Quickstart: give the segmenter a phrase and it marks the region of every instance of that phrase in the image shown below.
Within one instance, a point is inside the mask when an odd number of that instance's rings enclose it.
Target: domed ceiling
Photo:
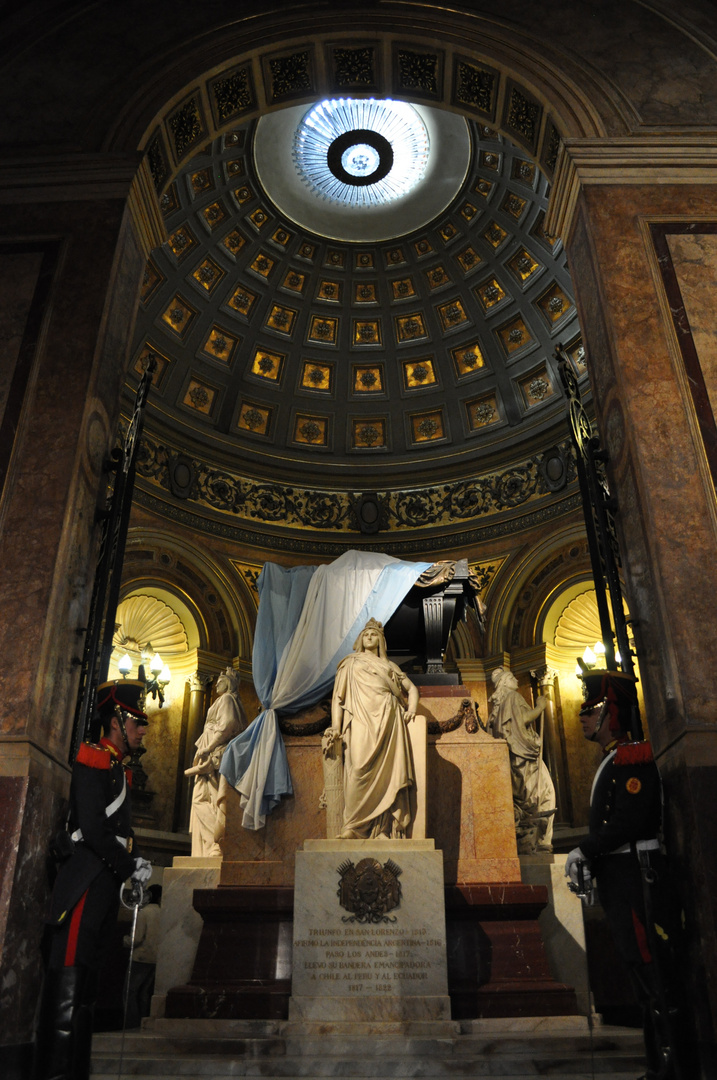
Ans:
[[[566,347],[579,377],[585,373],[584,356],[563,246],[543,231],[549,185],[533,161],[498,132],[455,114],[422,108],[434,152],[423,194],[413,192],[414,218],[404,218],[397,198],[372,242],[340,239],[342,213],[350,237],[363,209],[319,200],[310,215],[294,211],[302,226],[277,207],[295,205],[289,196],[304,184],[288,139],[309,109],[303,105],[252,121],[215,140],[192,159],[161,199],[170,240],[150,258],[143,283],[133,369],[138,377],[152,356],[158,367],[149,401],[141,476],[178,498],[203,502],[205,510],[245,512],[227,488],[248,479],[346,492],[458,482],[493,469],[515,465],[566,439],[565,406],[553,353],[558,340]],[[428,195],[438,187],[448,196],[440,213]],[[337,526],[320,514],[316,528]],[[546,492],[538,477],[531,496]]]

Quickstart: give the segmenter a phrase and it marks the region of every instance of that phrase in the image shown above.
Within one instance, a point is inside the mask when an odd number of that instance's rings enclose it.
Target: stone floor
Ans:
[[[147,1020],[142,1030],[126,1033],[121,1075],[119,1071],[121,1033],[95,1035],[93,1047],[93,1080],[117,1080],[118,1076],[142,1080],[163,1076],[186,1080],[229,1077],[260,1077],[264,1080],[315,1079],[327,1077],[344,1077],[360,1080],[395,1077],[412,1077],[425,1079],[498,1077],[508,1080],[542,1077],[567,1077],[578,1080],[608,1077],[612,1080],[635,1080],[644,1070],[640,1031],[596,1024],[591,1037],[585,1017],[557,1017],[461,1021],[406,1024],[299,1024],[283,1021],[223,1021]]]

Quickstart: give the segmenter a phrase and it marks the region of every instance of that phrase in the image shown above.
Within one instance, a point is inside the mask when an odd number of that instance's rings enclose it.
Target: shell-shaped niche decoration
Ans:
[[[566,606],[557,623],[554,639],[555,646],[568,651],[574,655],[582,655],[586,646],[592,647],[595,642],[601,640],[601,630],[595,590],[590,590],[579,595]],[[628,611],[623,605],[626,616]],[[608,606],[612,609],[608,597]]]
[[[128,598],[118,606],[113,644],[116,649],[138,653],[151,641],[153,651],[160,654],[163,659],[185,653],[188,648],[188,639],[183,623],[175,612],[164,602],[154,597],[145,595],[136,595]]]

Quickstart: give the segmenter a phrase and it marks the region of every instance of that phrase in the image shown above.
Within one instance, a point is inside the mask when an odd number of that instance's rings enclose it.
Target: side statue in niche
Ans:
[[[518,850],[522,854],[552,851],[553,820],[556,806],[554,786],[548,769],[542,757],[542,736],[536,728],[536,723],[544,712],[548,702],[542,695],[537,698],[535,707],[531,708],[519,691],[516,678],[506,667],[494,669],[491,676],[495,691],[491,698],[492,708],[488,725],[494,737],[506,739],[509,749],[513,798]]]
[[[218,772],[227,744],[246,727],[246,717],[238,696],[239,676],[232,668],[228,668],[217,678],[217,698],[208,710],[203,731],[196,743],[196,752],[192,766],[185,770],[185,775],[194,777],[190,822],[193,856],[222,856],[221,843],[224,835],[225,817],[223,809],[224,796],[222,789],[227,787],[227,781]]]
[[[396,664],[388,659],[382,624],[370,618],[354,645],[354,651],[338,665],[332,701],[332,726],[324,732],[322,743],[324,756],[329,835],[338,835],[339,839],[406,838],[412,821],[411,790],[415,783],[410,741],[406,725],[414,719],[419,702],[419,691]],[[331,797],[331,790],[339,796],[338,800]],[[339,828],[332,829],[332,817]],[[343,814],[340,805],[341,793],[343,797]],[[343,761],[342,777],[339,763]]]

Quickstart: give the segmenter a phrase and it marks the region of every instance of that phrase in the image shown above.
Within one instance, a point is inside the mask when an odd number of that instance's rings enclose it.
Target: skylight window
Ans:
[[[293,155],[298,174],[314,193],[334,203],[355,207],[376,207],[401,198],[410,192],[424,176],[429,159],[429,137],[423,120],[412,106],[405,102],[370,99],[328,99],[314,106],[302,119],[294,136]]]

